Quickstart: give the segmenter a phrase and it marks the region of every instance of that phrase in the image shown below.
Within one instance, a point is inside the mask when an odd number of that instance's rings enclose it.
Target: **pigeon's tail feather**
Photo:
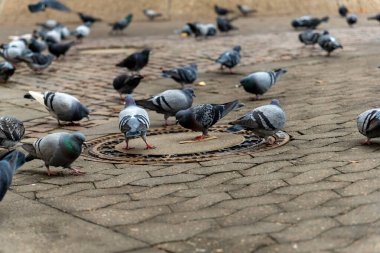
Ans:
[[[33,144],[28,143],[24,143],[23,145],[22,143],[22,148],[29,153],[25,160],[26,160],[26,162],[30,161],[36,158],[37,158],[36,150],[35,149],[33,145]]]
[[[320,19],[322,20],[320,21],[324,22],[328,22],[329,21],[329,17],[327,16],[324,17]]]
[[[136,100],[136,105],[140,106],[146,109],[155,110],[157,109],[155,105],[154,105],[152,101],[148,100]]]
[[[234,101],[223,104],[224,108],[223,112],[222,113],[222,117],[223,117],[233,110],[240,108],[244,106],[244,104],[240,103],[239,100],[234,100]]]
[[[39,92],[29,91],[30,96],[36,100],[41,104],[45,106],[44,96],[43,94]]]
[[[227,132],[234,132],[232,133],[238,132],[242,130],[244,130],[244,128],[240,125],[233,125],[225,130],[229,131]],[[228,124],[232,124],[234,123],[230,123]]]

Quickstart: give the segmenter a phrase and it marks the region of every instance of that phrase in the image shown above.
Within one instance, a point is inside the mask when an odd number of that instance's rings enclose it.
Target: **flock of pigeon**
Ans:
[[[162,77],[171,78],[181,85],[181,89],[170,89],[149,98],[135,101],[132,94],[143,78],[140,72],[149,62],[151,49],[147,48],[130,55],[114,66],[128,69],[128,73],[117,76],[113,81],[113,87],[120,94],[120,98],[125,104],[124,109],[119,114],[119,128],[125,139],[125,149],[130,149],[129,140],[140,136],[148,149],[157,148],[147,142],[147,134],[150,124],[149,116],[146,109],[151,110],[163,115],[167,127],[169,117],[175,117],[178,124],[185,128],[203,133],[192,140],[194,142],[212,139],[208,132],[211,127],[230,112],[245,105],[236,100],[221,104],[205,104],[193,105],[194,91],[192,87],[198,76],[198,69],[196,63],[171,69],[162,69]],[[86,146],[84,134],[78,132],[72,133],[62,132],[50,134],[37,140],[33,144],[25,143],[21,145],[28,155],[14,149],[26,134],[23,122],[11,116],[2,116],[0,120],[0,147],[9,150],[0,156],[0,201],[11,183],[14,171],[23,164],[34,159],[42,159],[49,175],[54,175],[49,166],[68,168],[76,176],[84,173],[71,165],[82,153],[82,146]],[[71,32],[63,25],[53,20],[48,20],[30,35],[14,36],[12,42],[0,45],[0,55],[6,60],[0,63],[0,82],[6,82],[16,71],[15,66],[25,62],[28,67],[37,72],[42,72],[55,60],[64,57],[68,50],[89,35],[91,26],[100,19],[79,12],[78,14],[83,23]],[[261,138],[268,145],[273,145],[277,139],[275,133],[284,128],[287,117],[278,99],[273,99],[271,103],[254,109],[230,123],[228,131],[235,132],[243,130],[251,131]],[[63,121],[72,124],[85,118],[89,119],[90,111],[75,97],[65,93],[48,91],[42,92],[29,91],[24,98],[33,99],[43,105],[52,116],[57,119],[59,126]],[[306,45],[314,45],[318,43],[329,55],[334,49],[343,48],[327,31],[319,32],[314,30],[320,23],[328,21],[328,17],[318,18],[303,16],[292,21],[292,26],[297,29],[302,28],[308,29],[299,34],[300,41]],[[198,37],[214,36],[218,29],[221,33],[237,29],[230,23],[239,16],[228,18],[235,11],[215,5],[214,9],[217,15],[216,24],[196,23],[187,23],[179,32]],[[252,73],[240,80],[240,85],[249,93],[255,95],[252,99],[258,99],[270,89],[288,70],[282,68],[271,71]],[[380,109],[373,109],[360,114],[357,121],[359,132],[368,137],[366,143],[370,144],[370,138],[380,137]],[[239,64],[241,47],[237,45],[219,56],[215,61],[221,65],[221,71],[225,68],[232,69]],[[72,12],[72,10],[56,0],[42,0],[39,2],[28,6],[30,12],[38,12],[50,8],[66,12]],[[134,15],[130,14],[123,19],[110,25],[113,32],[123,31],[131,22]],[[357,19],[355,15],[348,15],[347,7],[341,6],[339,12],[351,26]],[[236,5],[242,16],[246,16],[257,11],[243,5]],[[143,13],[151,20],[162,15],[147,8]],[[63,42],[72,35],[77,36],[75,41]],[[380,21],[380,15],[373,17]],[[47,49],[49,54],[42,53]]]

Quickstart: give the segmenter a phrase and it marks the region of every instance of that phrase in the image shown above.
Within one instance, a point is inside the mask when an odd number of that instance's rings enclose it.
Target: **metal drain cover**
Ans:
[[[184,140],[190,140],[198,134],[177,126],[150,129],[148,136],[148,142],[158,147],[152,150],[144,150],[145,145],[141,138],[132,139],[129,143],[135,149],[125,150],[125,142],[123,134],[113,134],[97,138],[87,142],[88,147],[84,151],[85,159],[101,162],[112,163],[151,164],[159,164],[184,163],[206,161],[228,157],[251,154],[262,151],[275,148],[286,144],[290,139],[289,135],[283,131],[277,132],[277,140],[275,144],[271,146],[266,145],[261,139],[250,132],[246,131],[242,131],[237,133],[230,133],[225,130],[230,126],[217,125],[209,130],[209,134],[216,137],[216,139],[193,143],[179,144]]]

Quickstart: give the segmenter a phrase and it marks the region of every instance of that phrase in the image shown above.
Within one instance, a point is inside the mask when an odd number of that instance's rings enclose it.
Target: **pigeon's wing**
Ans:
[[[12,150],[14,151],[9,152],[4,155],[2,155],[0,162],[0,201],[2,200],[6,193],[12,182],[12,178],[15,170],[20,167],[25,163],[25,155],[21,152],[16,150]]]
[[[217,120],[215,121],[216,116],[214,106],[210,104],[202,104],[204,105],[200,105],[196,106],[193,108],[196,122],[197,122],[204,127],[207,128],[213,125]]]
[[[0,118],[0,138],[9,139],[7,140],[17,141],[21,140],[25,133],[25,129],[22,122],[14,118],[8,117],[4,117]]]
[[[366,132],[368,132],[376,130],[380,130],[380,111],[376,111],[373,115],[369,116],[370,120],[366,122],[368,123],[362,126],[365,128]]]
[[[47,7],[60,11],[67,12],[71,12],[71,9],[66,6],[60,2],[56,0],[45,0],[44,3],[45,3]]]
[[[28,8],[31,13],[41,12],[39,11],[44,11],[45,9],[45,4],[41,2],[36,3],[38,4],[30,4],[29,3]]]

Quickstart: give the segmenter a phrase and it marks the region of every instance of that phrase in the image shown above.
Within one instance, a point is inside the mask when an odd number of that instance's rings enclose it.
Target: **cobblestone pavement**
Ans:
[[[222,123],[275,98],[280,98],[288,117],[285,130],[294,137],[290,143],[282,147],[253,155],[196,163],[168,165],[138,165],[97,163],[80,158],[75,164],[88,173],[83,176],[73,176],[65,172],[56,177],[48,177],[41,161],[33,161],[25,165],[15,176],[11,189],[0,206],[0,252],[137,252],[141,253],[178,252],[343,252],[380,252],[380,170],[379,145],[361,146],[360,142],[363,138],[356,130],[356,116],[367,108],[378,106],[379,76],[378,26],[364,22],[352,29],[341,24],[342,20],[335,19],[327,26],[344,46],[344,50],[335,52],[328,58],[320,49],[303,48],[298,41],[296,32],[289,28],[289,19],[240,20],[241,28],[237,33],[201,41],[182,39],[170,34],[144,36],[137,34],[105,38],[100,36],[79,46],[62,61],[55,62],[50,70],[42,75],[36,75],[22,66],[8,84],[0,86],[0,114],[13,115],[25,121],[28,142],[52,132],[80,130],[90,139],[110,133],[117,133],[117,115],[122,107],[111,85],[113,76],[124,71],[114,67],[115,63],[137,48],[148,46],[153,49],[149,66],[141,72],[147,77],[136,90],[136,97],[145,97],[168,88],[179,87],[173,81],[159,78],[159,68],[197,62],[201,73],[199,79],[206,82],[207,86],[196,86],[196,102],[221,102],[237,98],[247,105],[240,112],[232,113]],[[68,92],[79,97],[92,110],[91,121],[82,121],[80,127],[65,126],[59,129],[55,120],[33,101],[22,99],[26,91],[47,89]],[[241,77],[250,72],[285,66],[289,71],[261,101],[250,101],[251,96],[235,86]],[[236,44],[242,45],[242,62],[233,75],[222,74],[210,59]],[[153,128],[162,125],[162,117],[150,112]],[[113,47],[113,50],[100,52],[95,48]],[[101,29],[94,34],[106,33]]]

